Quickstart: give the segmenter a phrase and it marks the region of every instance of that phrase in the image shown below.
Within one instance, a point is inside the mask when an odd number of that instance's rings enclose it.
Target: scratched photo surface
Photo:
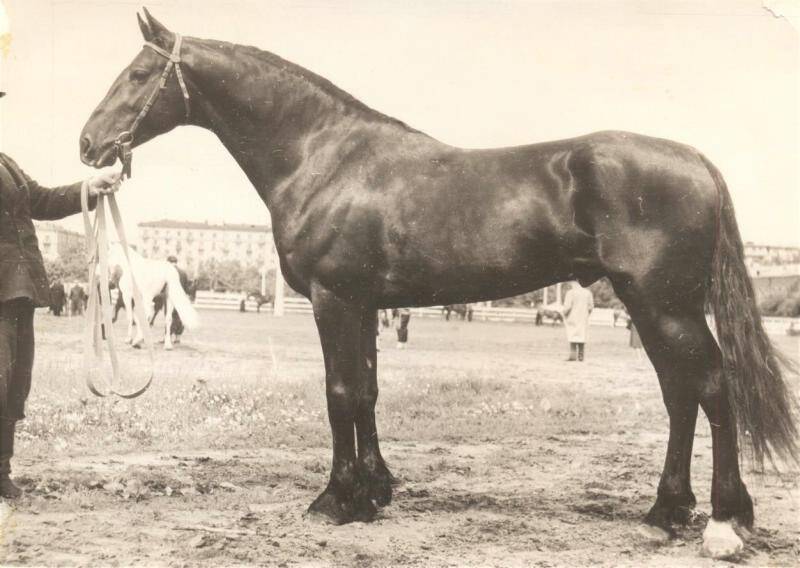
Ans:
[[[129,326],[124,253],[116,243],[109,247],[109,278],[119,280],[120,313],[111,329],[123,373],[120,391],[136,391],[153,372],[153,383],[137,398],[92,395],[88,376],[101,392],[113,373],[107,359],[97,367],[85,354],[93,323],[72,289],[91,291],[82,215],[34,222],[49,278],[65,286],[64,310],[35,310],[36,355],[25,419],[17,423],[11,478],[25,493],[19,500],[0,499],[0,558],[4,565],[293,566],[722,566],[705,531],[712,512],[712,429],[704,411],[680,419],[694,444],[670,439],[670,419],[650,355],[669,343],[646,326],[640,339],[609,279],[643,270],[652,249],[629,237],[617,274],[610,265],[620,209],[654,223],[641,233],[668,252],[715,240],[716,203],[630,199],[593,216],[593,228],[610,227],[606,249],[577,231],[568,242],[522,225],[526,206],[558,218],[560,201],[498,201],[506,189],[480,189],[513,178],[520,188],[549,179],[554,191],[580,186],[579,143],[648,146],[632,169],[698,180],[687,200],[716,184],[693,176],[707,164],[724,178],[767,334],[777,354],[800,357],[800,40],[800,7],[787,0],[538,1],[492,0],[388,1],[274,0],[0,0],[0,149],[42,186],[55,187],[87,179],[100,165],[119,170],[125,148],[112,145],[114,135],[141,111],[172,51],[142,48],[165,28],[184,37],[180,74],[189,86],[186,107],[175,68],[133,137],[130,174],[115,195],[143,295],[153,349],[133,349],[145,327]],[[739,469],[753,502],[756,521],[729,558],[746,565],[795,566],[800,552],[800,489],[796,464],[779,452],[762,466],[748,449],[760,436],[740,429],[741,454],[725,454],[720,462]],[[337,144],[342,122],[330,120],[294,155],[288,142],[319,109],[311,98],[289,127],[279,121],[285,100],[259,88],[259,68],[240,63],[255,52],[218,43],[257,47],[288,89],[306,81],[372,129],[362,146]],[[705,256],[674,253],[635,297],[689,302],[706,283]],[[380,386],[374,414],[356,409],[345,426],[330,378],[351,363]],[[662,472],[690,469],[695,505],[680,503],[686,517],[662,530],[652,522]],[[585,348],[564,310],[572,279],[591,287],[594,309],[585,315]],[[337,203],[374,179],[393,200],[381,222],[357,212],[376,198],[365,193],[344,212]],[[246,133],[234,140],[228,130],[176,124],[208,119],[212,97],[238,101],[214,110]],[[149,304],[171,282],[182,330]],[[425,225],[424,240],[403,240],[388,228],[390,222]],[[344,239],[315,254],[303,243],[331,233]],[[403,164],[371,170],[402,140]],[[327,182],[331,201],[312,215],[306,205]],[[197,76],[218,64],[214,89],[199,90]],[[662,377],[686,369],[677,357],[661,357]],[[797,372],[783,373],[789,399],[800,394]],[[690,209],[699,216],[688,238],[677,238]],[[555,149],[530,179],[518,171]],[[136,57],[156,71],[135,84]],[[375,245],[376,226],[386,227],[387,244]],[[572,253],[570,268],[547,260]],[[313,189],[296,202],[291,185]],[[367,381],[351,395],[369,399]],[[286,174],[294,159],[305,177]],[[752,312],[744,301],[729,317]],[[382,276],[361,286],[368,269]],[[119,241],[109,215],[108,241]],[[582,213],[563,221],[582,228]]]

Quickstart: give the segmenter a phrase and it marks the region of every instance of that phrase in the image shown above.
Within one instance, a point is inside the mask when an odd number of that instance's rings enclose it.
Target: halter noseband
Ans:
[[[129,130],[121,132],[115,140],[115,147],[118,156],[123,165],[123,176],[131,177],[132,146],[135,132],[152,107],[161,91],[166,88],[166,83],[174,68],[178,83],[182,92],[185,109],[185,120],[189,120],[191,110],[189,93],[185,83],[180,65],[181,61],[180,53],[182,40],[181,34],[175,33],[175,40],[171,54],[152,42],[145,42],[144,46],[150,48],[167,60],[158,84],[146,101],[143,107],[134,120]]]

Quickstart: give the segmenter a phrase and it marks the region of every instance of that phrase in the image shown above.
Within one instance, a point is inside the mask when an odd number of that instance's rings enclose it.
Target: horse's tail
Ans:
[[[723,370],[731,414],[738,428],[741,441],[749,441],[756,464],[762,466],[765,455],[771,462],[778,456],[800,462],[796,416],[797,403],[782,375],[783,370],[794,372],[794,365],[773,347],[763,327],[752,283],[745,267],[743,247],[728,188],[718,169],[705,156],[701,157],[718,187],[719,199],[717,240],[710,285],[707,298],[715,316],[718,341],[722,356]]]
[[[171,300],[181,319],[185,327],[189,329],[193,329],[199,326],[199,317],[187,294],[184,292],[177,269],[170,265],[168,272],[167,283],[167,293],[169,300]]]

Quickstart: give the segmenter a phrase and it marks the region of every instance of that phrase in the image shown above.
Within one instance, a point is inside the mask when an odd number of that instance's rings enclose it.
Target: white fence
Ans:
[[[535,310],[521,307],[490,307],[479,305],[473,305],[473,319],[483,321],[534,323],[536,315]],[[204,291],[198,291],[195,304],[200,309],[230,310],[235,311],[240,309],[241,295]],[[764,317],[762,321],[768,333],[777,334],[787,334],[790,328],[800,331],[800,318]],[[312,314],[311,304],[306,298],[284,298],[285,313],[296,314]],[[591,312],[590,325],[610,327],[614,326],[614,309],[598,308]],[[412,314],[417,317],[429,317],[440,318],[444,316],[440,306],[412,308]],[[248,311],[256,311],[258,305],[252,300],[247,300],[244,307]],[[262,305],[261,309],[262,313],[273,313],[272,303]],[[617,326],[625,326],[626,320],[620,317]],[[545,316],[544,324],[552,323]],[[457,314],[452,314],[450,318],[458,318]],[[713,326],[713,321],[708,322]]]
[[[240,307],[242,296],[238,294],[204,291],[196,292],[195,307],[199,309],[225,310],[238,311]],[[257,311],[257,303],[253,300],[246,300],[245,307],[247,311]],[[264,312],[272,313],[272,304],[264,304],[260,309]]]

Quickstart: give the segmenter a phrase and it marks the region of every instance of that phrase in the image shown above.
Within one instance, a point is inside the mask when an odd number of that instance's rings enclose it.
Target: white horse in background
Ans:
[[[153,299],[166,287],[165,308],[166,306],[164,347],[167,351],[173,347],[170,331],[172,322],[173,307],[177,311],[186,328],[193,329],[199,325],[199,317],[190,300],[182,288],[176,267],[164,260],[157,260],[145,258],[129,246],[130,270],[122,245],[116,243],[111,245],[109,253],[109,267],[111,283],[116,283],[122,296],[128,319],[128,335],[126,341],[135,347],[139,347],[143,341],[143,325],[147,325],[154,315]],[[132,270],[137,284],[141,292],[144,305],[145,322],[139,322],[133,310],[133,289],[130,269]],[[134,323],[136,328],[136,333],[134,338]]]

